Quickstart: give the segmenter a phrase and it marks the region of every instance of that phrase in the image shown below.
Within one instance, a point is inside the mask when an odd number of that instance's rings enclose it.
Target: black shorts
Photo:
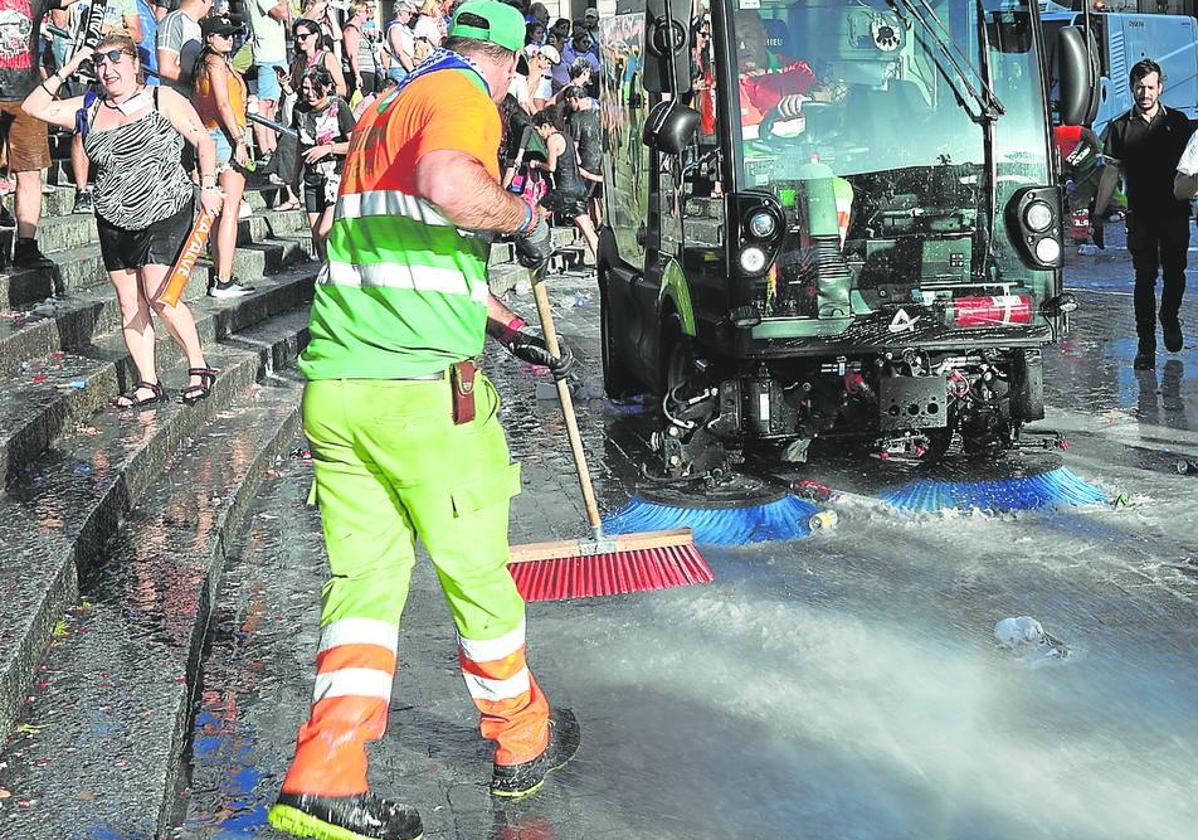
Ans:
[[[185,207],[172,216],[153,223],[147,228],[136,230],[127,230],[114,226],[97,215],[97,228],[103,262],[107,271],[136,270],[148,265],[172,266],[181,250],[195,219],[193,205],[190,200]]]
[[[555,213],[570,219],[580,216],[587,215],[588,194],[561,193],[555,190],[547,194],[542,200],[543,206]]]
[[[603,183],[591,181],[589,188],[589,197],[592,199],[601,200],[603,197]]]
[[[320,213],[335,203],[326,197],[326,191],[327,179],[321,177],[317,182],[305,176],[304,183],[304,201],[306,213]]]

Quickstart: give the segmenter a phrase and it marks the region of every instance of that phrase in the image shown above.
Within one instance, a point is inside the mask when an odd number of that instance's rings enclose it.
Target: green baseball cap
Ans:
[[[454,14],[448,33],[450,37],[463,37],[493,42],[516,53],[523,48],[525,37],[525,21],[520,12],[512,6],[497,0],[469,0],[460,6]]]

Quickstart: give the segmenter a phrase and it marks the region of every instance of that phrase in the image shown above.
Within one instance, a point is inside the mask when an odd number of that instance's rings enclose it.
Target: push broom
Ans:
[[[713,582],[713,574],[696,547],[690,528],[621,534],[605,537],[567,381],[558,379],[556,388],[565,423],[592,538],[511,546],[509,569],[525,601],[545,601],[620,594]],[[532,273],[533,290],[547,348],[555,356],[559,355],[559,346],[542,270]]]

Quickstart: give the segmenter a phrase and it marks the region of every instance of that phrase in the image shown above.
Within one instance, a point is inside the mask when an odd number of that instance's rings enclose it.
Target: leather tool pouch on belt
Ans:
[[[473,361],[468,360],[451,365],[450,374],[452,393],[453,420],[457,426],[471,422],[475,416],[475,396],[474,391],[476,370],[476,366]]]

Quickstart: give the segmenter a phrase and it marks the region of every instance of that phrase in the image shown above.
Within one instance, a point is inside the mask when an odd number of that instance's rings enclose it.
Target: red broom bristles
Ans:
[[[509,570],[524,600],[531,602],[614,595],[712,582],[714,578],[712,571],[693,544],[680,545],[514,563],[509,565]]]

